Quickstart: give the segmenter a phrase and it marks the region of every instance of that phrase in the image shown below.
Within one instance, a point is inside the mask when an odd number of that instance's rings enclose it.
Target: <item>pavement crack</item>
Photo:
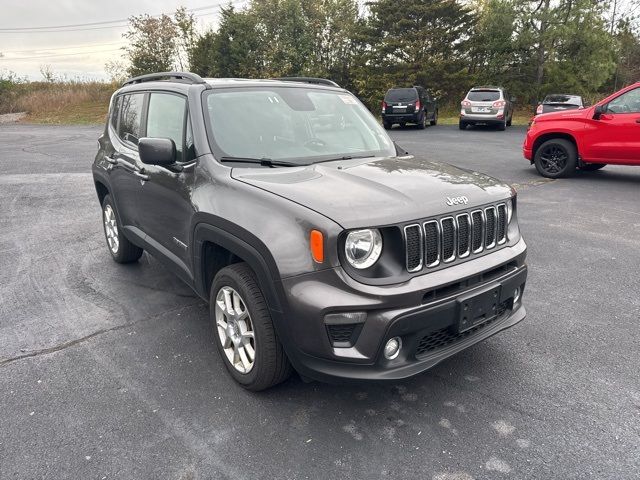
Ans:
[[[125,329],[154,319],[163,314],[170,313],[177,310],[182,310],[200,304],[200,302],[194,302],[194,303],[181,306],[177,308],[171,309],[147,318],[123,324],[108,328],[98,330],[87,335],[52,347],[36,350],[9,358],[0,359],[0,367],[3,367],[14,362],[28,358],[36,357],[58,352],[66,349],[86,342],[95,337],[108,333]]]

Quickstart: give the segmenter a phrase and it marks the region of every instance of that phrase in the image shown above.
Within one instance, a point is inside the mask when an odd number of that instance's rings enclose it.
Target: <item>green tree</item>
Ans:
[[[219,27],[216,32],[209,30],[198,38],[191,52],[191,69],[202,76],[215,77],[232,77],[258,78],[264,75],[264,43],[264,38],[258,26],[257,17],[250,10],[244,11],[237,11],[230,5],[222,8]]]
[[[361,24],[358,75],[356,85],[369,105],[377,104],[386,89],[393,86],[421,84],[440,94],[459,91],[467,81],[469,31],[473,31],[475,19],[469,7],[456,0],[381,0],[368,4],[369,14]]]
[[[134,76],[149,73],[172,70],[177,47],[176,40],[178,33],[173,20],[170,16],[164,14],[158,17],[146,15],[134,16],[129,19],[129,30],[122,35],[130,42],[124,49],[130,64],[127,71],[130,76]]]

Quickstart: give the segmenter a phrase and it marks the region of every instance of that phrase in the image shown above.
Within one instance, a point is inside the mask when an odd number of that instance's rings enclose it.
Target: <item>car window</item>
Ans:
[[[144,98],[145,93],[137,93],[123,96],[122,99],[121,111],[118,135],[122,140],[130,142],[137,145],[139,139],[142,135],[142,131],[141,127]]]
[[[500,99],[500,91],[494,90],[476,90],[468,92],[467,99],[470,101],[481,101],[485,102],[491,101],[495,101]]]
[[[580,106],[582,105],[582,101],[580,96],[568,95],[560,95],[556,94],[554,95],[547,95],[543,101],[544,104],[566,104]]]
[[[117,131],[118,116],[119,116],[120,111],[120,107],[121,97],[119,96],[114,99],[110,118],[110,123],[113,129]]]
[[[390,102],[410,102],[415,100],[418,98],[416,89],[412,88],[402,88],[400,89],[393,89],[389,90],[385,96],[385,101]]]
[[[608,104],[608,112],[616,114],[625,113],[640,113],[640,88],[636,88],[617,97]]]
[[[169,138],[173,140],[175,144],[177,153],[176,160],[182,162],[182,155],[184,131],[186,103],[185,97],[178,95],[166,93],[151,93],[148,106],[146,136],[154,138]]]

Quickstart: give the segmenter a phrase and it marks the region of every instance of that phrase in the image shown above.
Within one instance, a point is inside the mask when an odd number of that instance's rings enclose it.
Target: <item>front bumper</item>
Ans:
[[[523,320],[526,313],[520,299],[514,303],[513,294],[517,287],[523,293],[528,270],[525,264],[526,246],[521,239],[516,245],[474,260],[414,278],[400,285],[379,287],[359,284],[351,279],[339,268],[282,280],[288,303],[285,319],[287,331],[285,348],[294,367],[304,376],[323,381],[358,380],[388,380],[405,378],[427,370],[446,358]],[[498,315],[460,334],[457,329],[460,316],[460,299],[483,291],[494,287],[499,294],[495,303],[500,306]],[[357,337],[353,344],[337,347],[331,340],[325,320],[325,314],[336,312],[367,312],[367,320],[359,327]],[[386,340],[399,335],[403,346],[397,358],[388,361],[382,354]]]

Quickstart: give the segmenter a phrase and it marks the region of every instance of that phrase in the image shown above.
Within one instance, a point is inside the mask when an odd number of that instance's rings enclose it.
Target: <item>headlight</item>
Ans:
[[[371,267],[379,258],[381,254],[383,245],[381,233],[376,229],[364,229],[350,232],[347,236],[345,244],[345,254],[348,261],[354,268],[361,269],[365,269]]]
[[[507,224],[510,224],[512,219],[513,211],[513,199],[509,199],[506,203],[507,215]]]

